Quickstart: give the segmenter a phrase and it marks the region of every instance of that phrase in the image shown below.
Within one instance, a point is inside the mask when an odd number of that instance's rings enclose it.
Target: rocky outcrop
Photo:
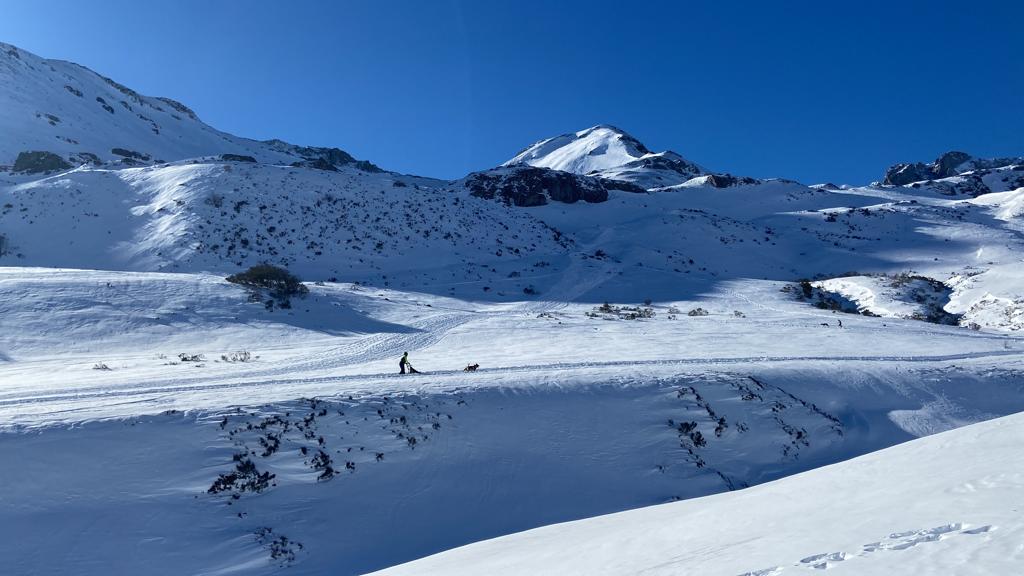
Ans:
[[[221,160],[228,161],[253,163],[257,162],[253,156],[236,154],[229,153],[225,153],[220,155]]]
[[[157,99],[165,103],[172,108],[194,120],[198,120],[198,117],[195,112],[183,104],[175,100],[165,97],[157,97]]]
[[[116,147],[111,149],[111,153],[115,155],[120,156],[125,159],[130,160],[147,161],[151,160],[151,156],[147,154],[123,148]]]
[[[45,151],[28,151],[19,153],[13,167],[13,171],[31,174],[70,169],[73,166],[60,156],[51,152]]]
[[[290,165],[297,167],[304,167],[332,171],[337,171],[337,167],[350,166],[365,172],[384,172],[381,168],[368,161],[358,160],[343,150],[336,148],[299,146],[276,139],[263,141],[277,151],[299,156],[304,160],[294,162]]]
[[[707,176],[706,184],[715,188],[725,188],[740,185],[753,185],[761,182],[756,179],[748,177],[738,177],[726,173],[721,174],[711,174]]]
[[[699,166],[673,153],[670,152],[663,155],[654,155],[629,162],[622,166],[623,170],[640,170],[638,169],[669,171],[674,172],[687,178],[703,174],[704,170]]]
[[[581,201],[591,203],[598,203],[607,201],[611,189],[623,190],[631,192],[646,192],[642,188],[628,183],[613,181],[556,170],[526,166],[516,166],[471,174],[464,181],[464,185],[473,196],[489,199],[498,199],[510,205],[521,207],[541,206],[551,201],[571,204]]]
[[[884,185],[901,186],[928,180],[935,180],[952,177],[970,171],[989,170],[1022,163],[1022,158],[999,158],[987,159],[975,158],[965,152],[951,151],[943,154],[931,163],[902,163],[894,165],[888,169],[882,182]]]
[[[97,166],[102,165],[103,161],[96,154],[88,152],[80,152],[71,156],[71,160],[78,162],[81,164],[91,164]]]

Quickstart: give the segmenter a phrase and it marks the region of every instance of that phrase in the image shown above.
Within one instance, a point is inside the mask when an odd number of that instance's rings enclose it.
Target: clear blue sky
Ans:
[[[440,177],[456,177],[500,163],[533,141],[600,123],[616,124],[656,150],[672,149],[709,168],[746,175],[857,183],[878,179],[886,166],[897,161],[928,160],[951,148],[984,156],[1024,154],[1024,2],[959,1],[658,2],[525,0],[293,1],[85,1],[0,0],[0,39],[46,57],[73,60],[147,94],[173,97],[189,105],[209,124],[229,132],[260,139],[275,137],[302,144],[337,146],[389,169]]]

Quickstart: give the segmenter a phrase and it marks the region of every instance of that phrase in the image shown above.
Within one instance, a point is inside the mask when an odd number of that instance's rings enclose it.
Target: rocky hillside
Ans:
[[[310,280],[336,279],[464,297],[511,300],[524,298],[638,301],[647,298],[675,299],[733,279],[750,278],[788,282],[880,274],[921,276],[951,288],[943,307],[964,325],[1012,330],[1024,329],[1024,289],[1020,289],[1020,190],[1024,188],[1024,162],[1020,159],[981,159],[954,151],[929,164],[900,164],[889,170],[885,183],[856,188],[810,187],[786,179],[762,180],[709,172],[671,152],[655,153],[621,130],[604,125],[539,141],[502,166],[450,182],[388,173],[337,148],[301,147],[277,140],[259,142],[222,133],[200,121],[186,106],[166,99],[148,97],[73,63],[43,59],[6,44],[0,51],[0,249],[0,265],[227,273],[262,262],[284,265]]]

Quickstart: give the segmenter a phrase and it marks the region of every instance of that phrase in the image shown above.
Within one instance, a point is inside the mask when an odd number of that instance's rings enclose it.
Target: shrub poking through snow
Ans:
[[[251,353],[243,350],[227,354],[221,356],[221,360],[225,362],[229,362],[233,363],[240,362],[250,362],[253,358]]]
[[[251,267],[247,271],[227,277],[227,281],[255,289],[265,289],[273,296],[280,299],[308,293],[308,288],[294,275],[283,268],[267,264],[262,264]]]
[[[251,460],[241,455],[236,455],[236,465],[234,471],[220,474],[208,490],[211,495],[226,491],[231,491],[238,493],[247,491],[255,493],[261,492],[270,486],[276,475],[268,472],[260,472]]]
[[[301,543],[290,539],[286,536],[282,535],[274,535],[272,527],[260,527],[254,532],[257,542],[267,549],[272,560],[279,562],[281,566],[288,566],[295,562],[297,558],[297,552],[302,550],[305,547]]]
[[[701,307],[696,307],[698,308],[691,309],[687,314],[692,317],[707,316],[709,315],[709,312],[705,309]]]
[[[308,293],[308,289],[299,278],[283,268],[267,264],[261,264],[252,267],[243,272],[227,277],[227,281],[244,286],[251,291],[250,299],[258,301],[262,299],[260,294],[265,291],[272,297],[265,302],[265,306],[268,311],[272,311],[274,307],[274,302],[276,298],[278,307],[286,309],[291,308],[290,297],[295,296],[303,296]]]
[[[586,313],[586,316],[593,318],[602,318],[610,320],[619,319],[629,320],[648,319],[653,318],[655,315],[653,308],[645,307],[618,306],[612,305],[606,302],[600,306],[596,307],[591,311]]]

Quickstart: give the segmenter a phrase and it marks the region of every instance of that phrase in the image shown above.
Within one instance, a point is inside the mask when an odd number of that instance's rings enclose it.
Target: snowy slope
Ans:
[[[1024,439],[1024,415],[1016,415],[922,439],[846,462],[747,490],[543,528],[461,548],[387,571],[380,574],[550,574],[554,575],[685,574],[769,576],[807,573],[815,569],[828,569],[830,574],[882,575],[901,574],[1016,574],[1024,562],[1024,552],[1019,545],[1024,533],[1018,494],[1024,486],[1024,457],[1018,447]]]
[[[6,239],[6,255],[0,255],[0,264],[157,271],[234,271],[268,260],[312,279],[342,278],[385,285],[480,281],[480,268],[500,277],[493,290],[513,290],[520,295],[528,281],[508,277],[514,270],[519,277],[529,276],[537,262],[561,256],[568,241],[560,241],[540,222],[498,204],[433,188],[434,181],[344,167],[331,171],[251,163],[208,160],[200,163],[187,161],[151,167],[115,169],[86,168],[0,187],[0,231]]]
[[[736,281],[693,300],[653,304],[654,317],[631,320],[586,304],[548,302],[488,303],[341,284],[315,285],[288,310],[267,310],[240,288],[211,275],[8,268],[0,281],[0,332],[5,334],[0,376],[0,460],[22,464],[0,468],[0,556],[11,573],[61,574],[71,569],[153,573],[352,574],[377,569],[468,543],[537,526],[742,488],[918,437],[1024,409],[1024,344],[1017,338],[913,321],[852,316],[838,330],[832,313],[793,300],[776,282]],[[258,472],[276,476],[257,493],[236,482],[223,492],[207,493],[221,475],[237,469],[236,453],[248,456]],[[423,376],[396,377],[395,359],[406,349]],[[326,469],[322,449],[337,475],[318,480]],[[250,351],[248,361],[230,361],[232,352]],[[460,369],[474,360],[483,366],[471,375]],[[49,480],[57,468],[75,471]],[[699,306],[708,316],[688,316]]]
[[[0,54],[0,320],[0,463],[0,519],[0,573],[352,574],[376,570],[466,544],[559,522],[743,489],[917,438],[1024,410],[1024,238],[1020,163],[972,158],[936,161],[923,181],[842,188],[710,174],[672,153],[653,153],[620,130],[603,125],[535,144],[506,165],[451,182],[384,172],[339,150],[254,141],[217,132],[176,103],[142,96],[74,64],[50,61],[3,44]],[[737,574],[796,563],[820,553],[860,549],[775,529],[789,514],[764,504],[776,517],[746,525],[787,557],[746,556],[740,545],[705,556]],[[263,261],[287,267],[307,281],[308,296],[292,298],[287,309],[225,280],[227,275]],[[989,522],[959,514],[945,518],[910,517],[906,528],[870,524],[873,539],[901,530]],[[71,165],[37,172],[7,169],[28,151],[48,151]],[[654,540],[622,560],[625,572],[669,550]],[[818,305],[815,289],[876,315],[847,315]],[[396,359],[407,350],[423,375],[397,377]],[[1000,573],[999,559],[984,558],[978,569]],[[700,551],[713,530],[680,548]],[[895,537],[885,546],[899,547],[922,534]],[[816,514],[794,506],[816,530]],[[931,312],[961,325],[934,324]]]
[[[146,96],[77,64],[65,61],[44,59],[8,44],[0,44],[0,166],[13,166],[20,152],[45,151],[55,153],[73,165],[112,162],[142,163],[171,161],[203,156],[230,154],[250,156],[261,162],[288,164],[320,156],[326,150],[304,149],[278,141],[260,142],[223,133],[205,124],[187,106],[169,99]]]
[[[819,302],[828,307],[834,307],[842,311],[889,318],[902,318],[922,320],[938,323],[957,324],[960,319],[945,310],[950,302],[951,289],[942,283],[930,278],[905,274],[896,276],[880,275],[839,277],[813,283],[821,294]]]
[[[630,182],[647,189],[678,184],[705,172],[702,168],[673,152],[652,153],[636,139],[615,127],[604,125],[599,125],[575,133],[542,140],[523,150],[502,166],[527,165],[574,173]]]

